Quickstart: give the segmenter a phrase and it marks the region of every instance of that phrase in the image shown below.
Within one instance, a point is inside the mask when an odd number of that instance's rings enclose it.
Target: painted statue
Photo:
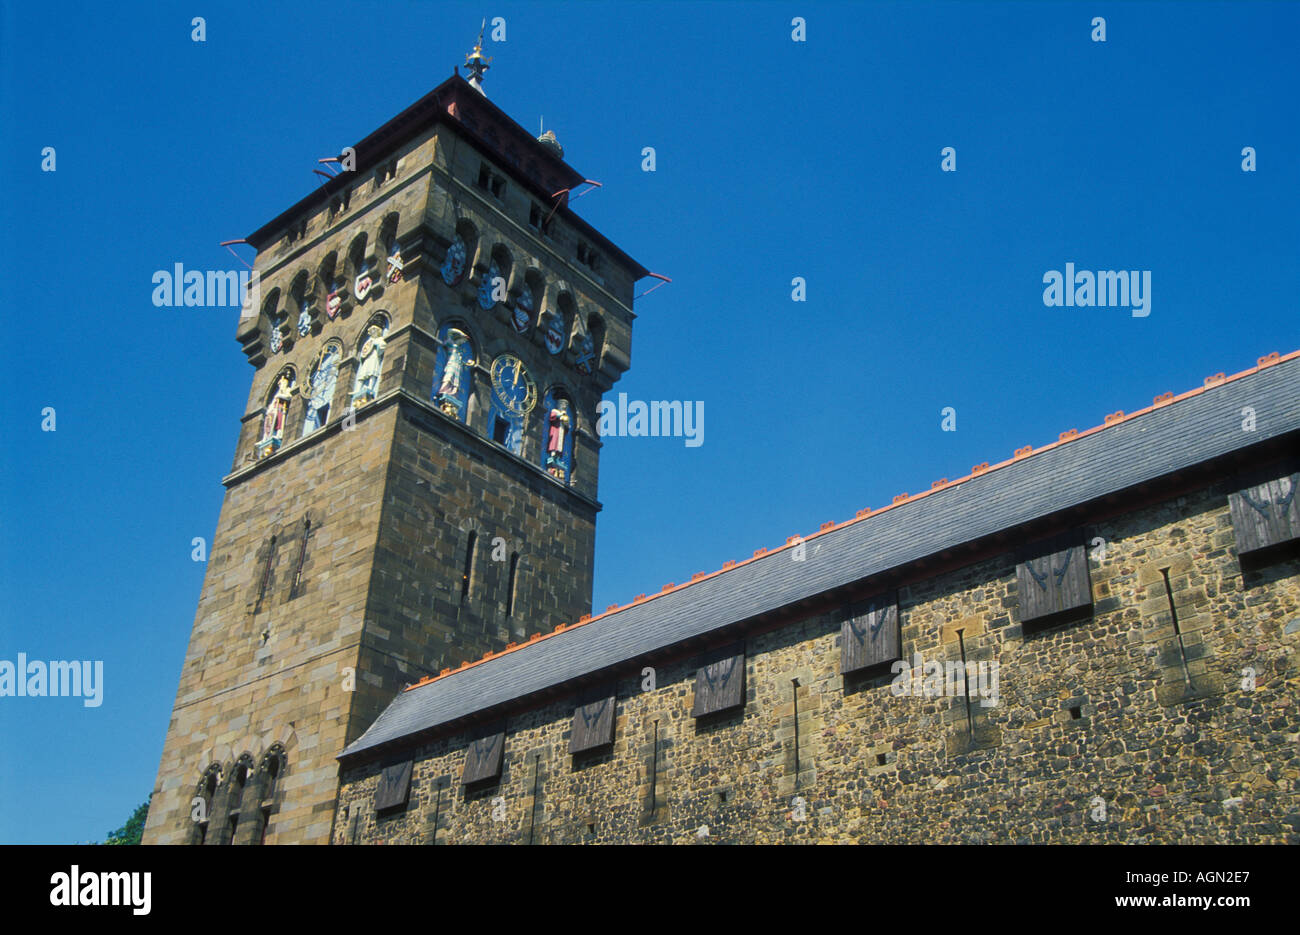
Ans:
[[[565,456],[567,435],[570,423],[567,400],[559,399],[548,413],[547,458],[547,472],[561,481],[566,480],[567,468]]]
[[[389,269],[388,280],[391,284],[401,281],[402,277],[403,264],[399,246],[395,244],[392,252],[386,261]]]
[[[447,331],[444,341],[446,356],[438,392],[435,398],[445,413],[455,418],[459,418],[463,383],[465,376],[465,367],[474,367],[475,361],[470,356],[472,348],[467,335],[458,329],[453,328]]]
[[[351,398],[353,406],[362,405],[376,398],[379,381],[383,354],[386,344],[380,326],[372,324],[367,329],[367,338],[360,351],[360,364]]]
[[[324,425],[328,419],[329,409],[336,389],[340,351],[338,345],[331,344],[325,350],[311,379],[310,391],[302,436],[308,435]]]
[[[297,321],[297,330],[300,336],[306,337],[310,331],[311,323],[311,317],[309,309],[309,303],[305,300],[302,302],[300,314]]]
[[[268,406],[264,417],[261,437],[256,446],[257,457],[261,458],[277,452],[282,443],[284,430],[289,404],[292,398],[292,384],[288,374],[282,374],[279,379],[277,389]]]

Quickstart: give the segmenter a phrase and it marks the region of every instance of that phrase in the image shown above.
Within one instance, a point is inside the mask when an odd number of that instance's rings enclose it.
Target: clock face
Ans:
[[[502,408],[515,417],[525,417],[533,408],[537,399],[537,391],[536,386],[519,359],[511,354],[504,354],[495,359],[492,365],[493,392]]]

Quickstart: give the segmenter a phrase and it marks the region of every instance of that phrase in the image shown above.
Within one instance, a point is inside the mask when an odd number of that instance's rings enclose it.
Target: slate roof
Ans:
[[[1261,358],[1258,367],[1227,378],[1222,373],[1206,379],[1206,385],[1176,397],[1166,393],[1150,407],[1128,415],[1114,414],[1102,425],[1085,432],[1062,434],[1061,440],[1032,453],[1022,449],[1012,459],[876,511],[861,511],[857,518],[804,538],[820,545],[816,560],[793,562],[785,553],[786,545],[659,594],[568,627],[406,689],[339,758],[343,760],[610,667],[630,663],[678,644],[939,552],[1264,441],[1300,431],[1300,351]],[[1242,431],[1242,409],[1250,405],[1256,411],[1256,432]]]

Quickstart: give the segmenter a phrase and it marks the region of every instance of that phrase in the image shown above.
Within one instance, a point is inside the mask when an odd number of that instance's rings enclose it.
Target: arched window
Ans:
[[[221,778],[221,767],[217,764],[211,764],[204,773],[196,789],[194,798],[200,801],[192,801],[189,816],[195,825],[190,843],[197,845],[205,845],[215,802],[217,789]]]
[[[587,324],[587,330],[580,340],[575,359],[575,363],[579,370],[585,374],[592,374],[599,366],[600,356],[603,350],[605,333],[605,328],[603,320],[600,315],[594,313],[589,316]]]
[[[303,438],[315,431],[327,423],[337,384],[339,363],[342,358],[342,346],[337,340],[330,340],[323,348],[309,375],[309,385],[304,394],[306,398],[306,413],[302,433]]]
[[[443,324],[438,334],[439,347],[436,356],[436,375],[433,397],[445,414],[461,422],[466,422],[468,400],[472,392],[473,378],[473,369],[476,364],[476,356],[472,341],[463,329],[455,323]]]
[[[278,806],[278,796],[280,780],[287,766],[287,757],[283,745],[276,743],[263,757],[258,771],[259,807],[258,817],[260,826],[255,839],[259,845],[265,842],[271,816]]]
[[[353,407],[359,407],[376,398],[378,393],[383,356],[386,346],[385,338],[388,328],[388,322],[386,316],[378,315],[373,318],[358,341],[357,353],[359,364],[350,399]]]
[[[476,531],[470,530],[466,550],[462,580],[461,602],[465,603],[468,599],[472,583],[474,570],[477,535]]]
[[[370,268],[370,258],[366,252],[367,237],[365,233],[361,233],[353,240],[349,254],[349,260],[352,268],[356,273],[353,288],[353,295],[356,302],[360,303],[366,298],[374,284],[374,280]]]
[[[385,265],[385,273],[388,283],[394,283],[401,281],[403,265],[401,257],[400,247],[397,241],[396,233],[399,217],[398,213],[390,213],[385,218],[381,226],[380,241],[386,258]]]
[[[289,407],[293,394],[296,390],[296,374],[291,366],[281,371],[268,396],[260,437],[256,445],[256,457],[260,459],[275,453],[282,446]]]
[[[287,315],[278,308],[280,295],[279,289],[273,289],[263,304],[263,313],[268,322],[268,343],[271,354],[279,353],[283,346],[284,336],[284,327]]]
[[[543,426],[542,465],[553,478],[566,485],[571,481],[572,465],[574,417],[574,409],[571,401],[563,390],[553,389],[546,394],[543,405]]]
[[[485,310],[490,310],[505,298],[505,288],[510,276],[511,262],[508,252],[499,245],[493,249],[488,269],[483,277],[478,290],[478,305]]]
[[[548,352],[553,355],[559,355],[564,351],[568,335],[569,325],[573,320],[573,301],[570,293],[562,292],[557,297],[556,308],[549,309],[545,314],[540,324],[545,345]]]
[[[228,820],[222,830],[221,844],[233,844],[239,824],[245,791],[252,771],[252,758],[246,753],[237,762],[231,773],[227,799],[225,805],[228,816]]]
[[[340,294],[342,283],[337,271],[337,255],[331,251],[323,260],[318,271],[319,278],[326,294],[325,308],[327,317],[332,321],[338,314],[342,304],[342,298]]]
[[[445,283],[453,287],[463,282],[476,242],[476,234],[472,225],[465,221],[460,221],[457,225],[456,233],[447,250],[440,272]]]
[[[295,279],[290,290],[296,315],[295,327],[299,337],[306,337],[310,332],[313,324],[311,310],[312,298],[309,287],[308,275],[307,271],[301,271]]]
[[[537,306],[537,296],[542,293],[542,284],[540,278],[535,272],[530,270],[525,275],[525,280],[515,304],[511,317],[512,325],[519,334],[528,334],[533,324]]]

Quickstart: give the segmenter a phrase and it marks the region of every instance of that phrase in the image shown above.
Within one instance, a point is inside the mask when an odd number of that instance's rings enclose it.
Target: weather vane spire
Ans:
[[[482,51],[483,34],[486,23],[485,18],[482,23],[478,38],[472,52],[467,55],[465,64],[470,74],[468,80],[470,85],[486,96],[482,86],[483,75],[490,67],[491,58],[483,56]]]

